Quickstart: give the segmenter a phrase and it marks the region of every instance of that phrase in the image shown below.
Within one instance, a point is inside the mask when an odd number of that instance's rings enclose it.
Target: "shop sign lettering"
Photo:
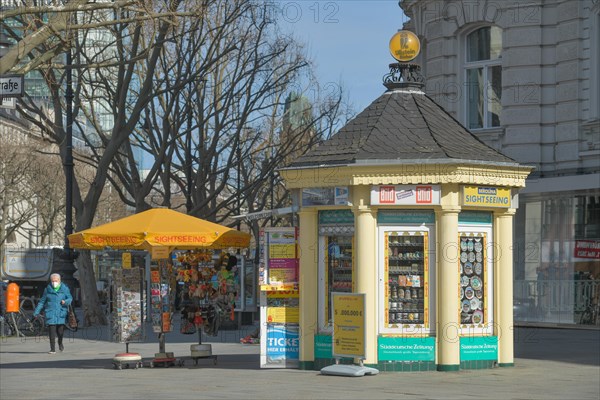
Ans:
[[[7,75],[0,77],[0,97],[18,97],[23,96],[24,92],[24,79],[23,75]]]
[[[579,258],[600,259],[600,241],[592,240],[576,240],[575,243],[574,253],[574,257]]]
[[[323,358],[333,358],[332,351],[332,337],[329,335],[315,335],[315,340],[314,355],[316,359]]]
[[[460,340],[460,361],[483,360],[497,360],[498,356],[498,338],[495,336],[488,336],[484,337],[462,337]]]
[[[495,207],[502,207],[506,208],[511,207],[511,190],[508,188],[486,187],[471,187],[465,186],[463,189],[463,206]]]
[[[267,360],[272,363],[277,363],[299,359],[299,330],[297,324],[281,325],[270,324],[267,328],[266,351]]]
[[[435,338],[432,337],[420,338],[379,337],[378,344],[378,359],[381,361],[435,361]]]

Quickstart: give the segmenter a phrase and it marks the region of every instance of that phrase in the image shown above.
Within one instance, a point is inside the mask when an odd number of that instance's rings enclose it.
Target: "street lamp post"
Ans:
[[[238,140],[237,153],[236,155],[237,159],[237,215],[241,215],[241,176],[240,178],[241,170],[241,154],[240,143]],[[237,230],[241,230],[241,219],[239,219],[237,225]]]
[[[64,165],[66,178],[66,207],[65,230],[65,242],[64,247],[66,255],[71,255],[68,238],[68,235],[73,232],[72,216],[73,200],[72,202],[73,176],[72,134],[72,122],[73,117],[72,112],[73,93],[72,82],[72,65],[71,52],[69,48],[66,53],[66,88],[65,92],[66,108],[66,141],[65,139],[66,149]]]
[[[65,66],[65,79],[66,77],[65,100],[66,106],[65,111],[66,115],[65,138],[65,155],[63,165],[65,173],[66,190],[65,211],[65,229],[63,257],[68,271],[74,271],[74,267],[73,263],[74,257],[74,252],[70,250],[68,236],[73,232],[72,213],[73,203],[73,166],[72,143],[72,128],[73,116],[72,105],[73,101],[72,76],[72,59],[70,43],[66,51]],[[72,40],[72,32],[68,31],[68,36]],[[69,23],[72,16],[69,16]]]
[[[63,257],[63,275],[62,280],[69,284],[73,289],[75,286],[75,279],[73,275],[75,271],[74,260],[78,254],[70,249],[68,237],[73,231],[72,212],[73,214],[73,172],[74,166],[72,150],[73,98],[74,98],[72,84],[72,60],[71,51],[69,48],[66,52],[65,68],[66,80],[65,97],[66,107],[65,111],[66,115],[65,138],[65,156],[63,165],[65,172],[66,193],[65,208],[65,228],[64,245],[62,259]]]

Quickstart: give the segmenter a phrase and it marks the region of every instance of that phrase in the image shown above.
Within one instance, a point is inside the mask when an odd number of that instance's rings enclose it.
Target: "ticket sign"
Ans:
[[[462,196],[462,205],[465,206],[490,207],[503,208],[507,208],[511,207],[511,188],[474,186],[464,186]]]
[[[266,354],[266,362],[273,364],[279,364],[283,365],[288,364],[296,364],[299,359],[299,330],[297,325],[272,324],[267,327]]]
[[[332,292],[333,328],[332,342],[333,342],[332,352],[334,357],[340,357],[365,358],[365,295],[353,293],[340,293]]]

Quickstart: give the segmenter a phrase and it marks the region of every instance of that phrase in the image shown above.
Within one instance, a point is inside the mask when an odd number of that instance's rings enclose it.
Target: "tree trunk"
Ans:
[[[79,276],[79,281],[81,289],[82,302],[82,306],[84,313],[84,326],[103,325],[107,325],[107,318],[103,312],[97,292],[96,281],[93,268],[90,251],[85,251],[81,251],[77,261]]]

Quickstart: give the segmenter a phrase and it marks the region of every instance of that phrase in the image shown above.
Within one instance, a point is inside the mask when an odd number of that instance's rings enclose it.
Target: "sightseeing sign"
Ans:
[[[462,193],[462,205],[465,206],[492,207],[502,207],[507,208],[511,207],[512,203],[511,188],[474,186],[464,186]]]

